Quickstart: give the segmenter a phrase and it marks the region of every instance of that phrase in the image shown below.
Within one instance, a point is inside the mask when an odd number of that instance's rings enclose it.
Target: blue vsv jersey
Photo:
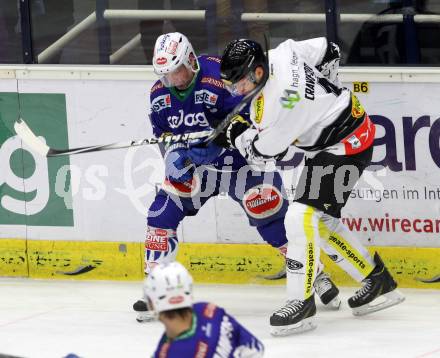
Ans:
[[[204,131],[217,126],[237,104],[241,101],[242,97],[233,97],[225,88],[220,76],[220,58],[213,56],[200,56],[198,59],[200,69],[194,82],[182,95],[174,88],[167,88],[158,80],[151,89],[150,96],[151,109],[150,118],[154,135],[158,137],[165,133],[180,134],[194,132]],[[233,158],[233,169],[238,169],[242,166],[247,164],[243,157],[235,150],[224,150],[214,165],[220,167],[222,166],[222,158],[229,156]]]
[[[193,323],[191,329],[170,341],[163,335],[153,356],[155,358],[219,358],[262,357],[264,352],[264,347],[262,343],[221,308],[211,303],[201,302],[193,305]]]

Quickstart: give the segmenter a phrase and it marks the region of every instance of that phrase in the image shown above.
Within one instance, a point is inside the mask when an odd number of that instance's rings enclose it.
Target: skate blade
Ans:
[[[368,304],[352,309],[354,316],[361,316],[373,313],[401,303],[405,300],[405,296],[396,289],[392,291],[378,297],[374,300]],[[382,302],[377,303],[379,299]]]
[[[339,297],[340,296],[336,296],[336,297],[332,299],[329,303],[325,305],[325,307],[331,310],[339,310],[341,305],[341,301]]]
[[[301,333],[315,329],[317,326],[315,322],[314,321],[314,317],[309,317],[295,324],[290,325],[286,326],[270,326],[270,331],[271,335],[276,336],[287,336],[289,335]]]
[[[155,312],[149,311],[143,311],[145,312],[140,312],[138,313],[136,318],[137,322],[142,323],[154,321],[157,319]]]

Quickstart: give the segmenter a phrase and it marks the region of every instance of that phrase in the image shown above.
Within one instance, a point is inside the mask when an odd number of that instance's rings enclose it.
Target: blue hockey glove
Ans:
[[[175,143],[169,147],[165,154],[164,161],[165,159],[165,175],[169,180],[177,182],[185,182],[192,179],[194,171],[194,165],[188,155],[188,150],[184,143]]]
[[[222,148],[212,142],[207,145],[201,140],[197,140],[196,142],[192,142],[188,151],[188,155],[192,162],[197,165],[203,165],[210,164],[222,153]]]

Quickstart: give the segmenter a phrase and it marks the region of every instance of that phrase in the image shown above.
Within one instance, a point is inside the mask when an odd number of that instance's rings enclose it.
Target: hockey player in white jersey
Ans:
[[[164,158],[166,179],[149,207],[147,219],[147,233],[145,243],[145,268],[147,273],[158,263],[172,262],[176,259],[179,242],[177,231],[178,225],[185,217],[196,215],[201,207],[211,198],[224,192],[242,207],[249,220],[249,224],[255,227],[262,238],[285,255],[287,240],[284,225],[284,218],[288,205],[279,172],[266,173],[260,170],[256,171],[249,167],[246,161],[237,150],[225,150],[213,144],[205,147],[189,146],[183,143],[176,143],[167,147]],[[241,101],[241,97],[233,97],[225,88],[220,77],[220,58],[213,56],[197,56],[190,42],[182,33],[168,33],[157,37],[153,59],[153,68],[160,78],[152,87],[150,93],[151,112],[149,118],[154,134],[159,137],[168,133],[179,134],[202,131],[215,126]],[[327,307],[338,308],[340,303],[337,288],[322,270],[314,284],[321,300]],[[153,312],[149,311],[145,300],[140,299],[132,306],[138,313],[137,321],[142,322],[148,321],[154,318]],[[270,201],[258,199],[264,192],[273,194]],[[250,201],[247,193],[259,193]],[[247,116],[248,109],[242,114]]]
[[[402,302],[404,298],[396,289],[397,285],[377,254],[373,258],[340,220],[341,212],[349,197],[350,192],[365,168],[369,165],[372,156],[375,127],[357,98],[347,88],[342,88],[338,82],[339,48],[322,37],[305,41],[286,40],[266,55],[258,42],[244,39],[232,41],[225,49],[221,63],[221,76],[226,86],[233,95],[246,95],[264,80],[266,85],[251,101],[251,112],[252,127],[234,120],[216,141],[220,145],[237,148],[246,159],[256,162],[263,162],[282,158],[291,144],[307,152],[304,168],[300,176],[295,199],[289,206],[285,219],[285,225],[288,239],[287,262],[287,303],[270,317],[271,332],[276,336],[299,332],[315,328],[313,319],[316,312],[313,283],[316,277],[320,246],[332,246],[338,256],[345,258],[339,263],[352,277],[356,277],[364,284],[348,302],[355,315],[367,314]]]

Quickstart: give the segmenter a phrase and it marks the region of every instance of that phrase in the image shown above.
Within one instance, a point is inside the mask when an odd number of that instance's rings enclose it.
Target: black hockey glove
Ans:
[[[242,116],[236,114],[233,118],[230,124],[226,127],[224,131],[214,139],[214,143],[221,147],[226,148],[234,148],[235,139],[244,132],[244,131],[250,127],[250,123],[245,120]]]

